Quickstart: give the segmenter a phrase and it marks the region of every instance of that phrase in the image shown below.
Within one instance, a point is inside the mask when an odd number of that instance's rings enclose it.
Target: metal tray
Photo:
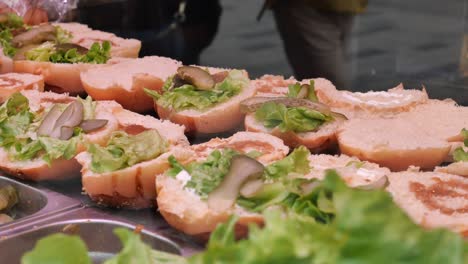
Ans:
[[[100,263],[105,259],[110,257],[121,250],[121,246],[112,230],[118,227],[123,227],[133,230],[137,226],[123,222],[105,219],[78,219],[74,220],[55,221],[44,225],[36,229],[28,231],[18,234],[0,242],[0,255],[3,263],[19,263],[23,254],[31,250],[39,239],[48,235],[62,232],[66,226],[72,225],[77,230],[75,234],[80,236],[86,244],[94,263]],[[143,229],[141,233],[142,240],[153,248],[159,250],[175,254],[181,254],[180,248],[173,242],[161,236]],[[59,251],[60,246],[56,247]]]
[[[12,214],[15,220],[11,222],[0,225],[0,236],[4,236],[10,233],[15,232],[18,227],[26,225],[39,218],[44,218],[53,214],[69,210],[80,206],[81,202],[55,192],[39,188],[29,186],[24,183],[6,177],[0,176],[0,186],[11,185],[18,191],[19,201],[17,205],[11,209]]]

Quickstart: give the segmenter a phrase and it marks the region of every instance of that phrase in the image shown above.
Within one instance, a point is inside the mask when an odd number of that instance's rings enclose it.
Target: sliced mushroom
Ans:
[[[86,54],[88,51],[88,49],[84,47],[77,44],[71,43],[63,43],[59,44],[56,44],[55,47],[57,50],[58,51],[62,51],[67,52],[68,50],[75,49],[77,50],[77,53],[82,54]]]
[[[222,72],[218,72],[214,74],[212,74],[212,77],[215,82],[215,83],[219,83],[225,80],[225,79],[229,74],[229,72],[227,71],[220,71]]]
[[[307,99],[309,92],[310,86],[307,84],[302,84],[300,87],[300,89],[298,93],[297,98],[302,99]]]
[[[83,120],[84,110],[83,104],[77,100],[75,100],[75,101],[71,103],[66,107],[64,111],[57,120],[54,129],[59,129],[63,126],[74,127],[78,126],[82,121]]]
[[[255,179],[248,181],[244,184],[240,190],[240,193],[243,197],[248,198],[254,197],[262,188],[264,184],[264,181],[261,179]]]
[[[179,77],[178,75],[174,75],[173,79],[172,80],[172,85],[169,90],[173,90],[172,89],[180,87],[188,83],[186,82]]]
[[[81,122],[80,126],[83,130],[84,132],[88,133],[99,129],[105,126],[108,122],[108,120],[102,119],[91,119],[89,120],[85,120],[82,122]]]
[[[177,73],[180,78],[184,81],[195,86],[197,89],[202,90],[210,90],[214,88],[215,84],[215,82],[211,75],[206,71],[200,68],[192,66],[182,66],[177,69]]]
[[[50,24],[46,24],[37,27],[33,27],[33,28],[23,33],[17,35],[12,39],[12,43],[14,47],[18,48],[22,47],[26,45],[36,44],[40,44],[46,41],[50,41],[55,40],[56,36],[56,28]]]
[[[232,158],[230,170],[220,185],[208,195],[208,206],[212,209],[218,211],[224,211],[233,206],[239,194],[242,185],[249,180],[258,178],[263,174],[264,166],[256,160],[245,155],[237,155]]]
[[[39,46],[40,45],[34,44],[29,44],[31,45],[26,45],[22,47],[17,50],[14,57],[13,56],[13,60],[26,60],[25,54],[26,52]]]
[[[63,126],[60,129],[60,134],[59,139],[62,140],[66,140],[70,139],[73,135],[74,131],[74,129],[73,127]]]
[[[54,105],[51,109],[46,115],[43,120],[36,133],[40,136],[50,136],[50,135],[54,129],[56,121],[60,117],[61,113],[60,107],[58,105]]]

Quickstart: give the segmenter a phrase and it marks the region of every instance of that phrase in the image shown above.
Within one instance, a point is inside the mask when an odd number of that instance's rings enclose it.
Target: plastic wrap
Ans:
[[[1,0],[0,5],[5,5],[9,8],[16,12],[19,16],[25,16],[29,10],[41,9],[47,12],[48,21],[62,21],[70,10],[75,9],[79,0]]]

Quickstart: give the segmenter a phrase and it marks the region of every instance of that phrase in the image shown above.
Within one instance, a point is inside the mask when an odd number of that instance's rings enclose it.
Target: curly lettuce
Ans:
[[[468,161],[468,152],[463,149],[462,147],[457,147],[459,148],[456,148],[453,154],[453,157],[456,162],[461,161]],[[468,130],[464,128],[461,132],[462,135],[464,139],[464,143],[465,147],[468,147]]]
[[[297,83],[289,85],[288,88],[288,90],[287,97],[294,98],[298,98],[300,92],[302,88],[301,85],[302,87],[301,83],[297,82]],[[309,99],[310,101],[317,102],[319,101],[315,90],[315,84],[314,80],[310,80],[310,82],[308,88],[306,99]]]
[[[25,52],[25,56],[27,60],[47,62],[60,63],[80,63],[103,64],[107,62],[110,57],[110,53],[111,45],[109,41],[105,41],[100,44],[95,42],[85,54],[80,54],[76,48],[69,49],[67,50],[57,49],[55,43],[51,42],[46,42],[37,47],[32,49]]]
[[[167,143],[156,130],[147,130],[136,135],[129,135],[122,131],[113,132],[108,142],[106,147],[102,147],[96,144],[91,144],[88,149],[88,151],[91,155],[91,170],[98,173],[109,172],[123,169],[134,165],[141,162],[153,159],[165,152],[167,148]]]
[[[155,100],[158,105],[168,109],[173,109],[176,111],[180,111],[188,109],[205,110],[218,104],[226,101],[240,93],[244,87],[246,87],[248,83],[248,78],[244,75],[242,71],[236,70],[231,70],[226,78],[221,82],[216,84],[212,90],[197,90],[197,88],[192,85],[186,84],[168,91],[168,88],[172,86],[172,78],[168,78],[164,86],[165,87],[163,95],[145,88],[145,92]]]
[[[262,123],[266,128],[273,128],[277,127],[281,132],[293,131],[294,132],[307,132],[314,131],[327,122],[333,120],[332,116],[304,107],[288,107],[283,104],[274,102],[265,102],[255,113],[255,117],[257,121]]]

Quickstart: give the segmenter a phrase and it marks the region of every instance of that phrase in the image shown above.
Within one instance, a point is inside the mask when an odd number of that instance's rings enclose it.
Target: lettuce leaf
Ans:
[[[10,30],[8,29],[3,29],[5,30],[0,30],[0,46],[2,47],[4,55],[9,56],[7,57],[12,57],[16,54],[17,50],[12,44],[11,42],[13,38],[13,36]]]
[[[156,130],[147,130],[136,135],[129,135],[122,131],[113,132],[108,142],[106,147],[102,147],[96,144],[91,144],[88,149],[88,151],[91,155],[92,159],[91,166],[92,171],[99,173],[114,171],[126,168],[134,165],[138,163],[153,159],[165,152],[167,148],[167,143]]]
[[[0,23],[0,31],[6,30],[10,30],[19,29],[24,27],[24,22],[21,16],[16,15],[18,14],[13,13],[9,13],[5,15],[7,16],[7,18],[4,22]],[[4,15],[6,14],[1,14]]]
[[[262,122],[265,127],[270,128],[278,127],[281,132],[293,131],[294,132],[308,132],[316,130],[323,124],[334,119],[332,116],[324,114],[318,111],[309,109],[305,107],[288,107],[281,103],[267,102],[262,105],[255,113],[255,117],[258,122]]]
[[[24,255],[21,260],[21,264],[49,264],[53,263],[58,264],[90,264],[92,263],[88,253],[87,247],[80,237],[67,235],[58,233],[60,234],[54,234],[41,239],[36,243],[35,247]]]
[[[231,70],[226,78],[221,82],[216,84],[212,90],[207,91],[197,90],[193,85],[184,85],[165,92],[161,95],[150,92],[146,89],[147,94],[155,99],[157,104],[165,108],[172,109],[176,111],[180,111],[188,109],[205,110],[215,105],[226,101],[240,93],[243,88],[247,86],[248,80],[240,70]],[[172,82],[172,78],[169,78],[164,85],[167,91],[168,84]]]
[[[45,42],[39,46],[33,49],[29,50],[25,52],[25,56],[27,60],[48,62],[59,63],[81,63],[102,64],[106,63],[110,57],[110,53],[111,45],[109,41],[105,41],[100,44],[96,42],[90,48],[87,53],[83,54],[78,53],[77,49],[73,48],[66,51],[62,50],[55,49],[55,43],[51,42]]]
[[[218,226],[205,251],[190,258],[189,262],[193,264],[210,263],[273,263],[322,263],[339,264],[362,263],[412,263],[419,264],[452,263],[456,264],[467,263],[468,258],[468,242],[464,241],[460,235],[441,229],[428,231],[417,225],[399,208],[394,204],[389,194],[382,190],[365,191],[347,187],[340,177],[333,172],[328,172],[325,180],[321,183],[322,187],[328,189],[332,194],[331,204],[335,212],[334,218],[326,225],[319,223],[313,218],[299,213],[289,212],[268,211],[264,214],[266,226],[262,229],[254,225],[250,226],[248,238],[236,242],[231,239],[226,239],[234,236],[236,218],[232,218],[229,222]]]
[[[189,188],[194,190],[203,199],[219,185],[229,171],[231,163],[232,157],[239,154],[239,153],[231,149],[225,149],[221,150],[215,150],[207,157],[205,161],[199,162],[193,162],[184,167],[187,172],[191,175],[191,179],[186,183],[185,188]]]
[[[278,179],[286,176],[290,173],[293,172],[301,174],[305,174],[309,173],[310,169],[308,158],[310,154],[309,150],[305,146],[300,146],[292,151],[288,156],[265,167],[264,178],[267,179]]]
[[[453,153],[453,157],[454,161],[458,162],[461,161],[468,161],[468,152],[463,149],[462,147],[459,147],[455,149]],[[468,147],[468,130],[464,128],[463,128],[461,132],[462,135],[464,139],[464,143],[465,147]]]

